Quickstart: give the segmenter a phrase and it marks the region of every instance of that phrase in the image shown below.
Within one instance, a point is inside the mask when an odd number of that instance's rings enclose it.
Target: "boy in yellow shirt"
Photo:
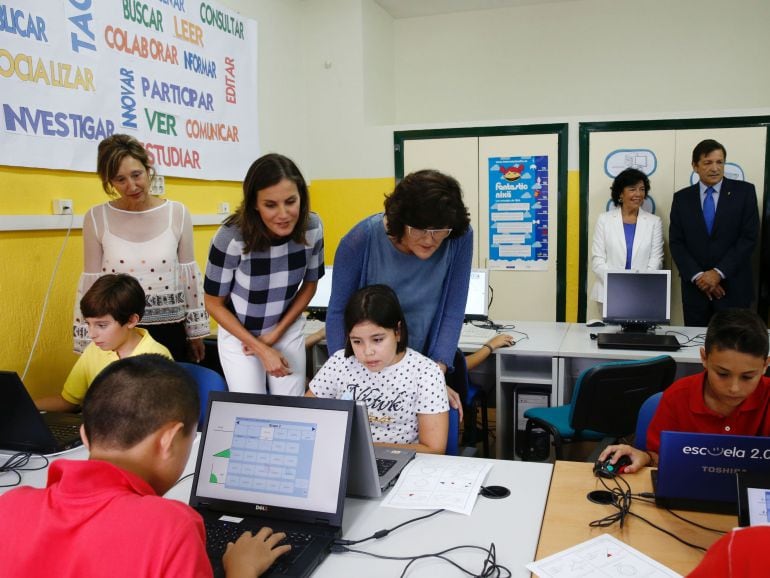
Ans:
[[[60,394],[39,399],[35,402],[39,410],[67,412],[73,412],[78,410],[90,385],[102,369],[119,359],[146,353],[156,353],[173,359],[167,348],[155,341],[145,329],[137,327],[144,313],[145,305],[145,294],[139,282],[132,276],[125,274],[108,274],[99,278],[81,299],[80,305],[87,324],[92,341],[75,364],[67,378]]]

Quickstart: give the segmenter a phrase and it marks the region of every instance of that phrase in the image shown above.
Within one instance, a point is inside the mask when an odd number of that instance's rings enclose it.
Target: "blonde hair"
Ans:
[[[116,196],[117,194],[111,182],[115,177],[123,160],[129,156],[140,162],[148,172],[150,183],[154,178],[156,173],[148,152],[138,140],[131,136],[124,134],[114,134],[100,141],[98,146],[97,165],[97,172],[101,180],[104,191],[111,196]]]

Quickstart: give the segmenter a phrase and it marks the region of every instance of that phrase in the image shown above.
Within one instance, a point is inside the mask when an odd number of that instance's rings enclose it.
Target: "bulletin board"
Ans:
[[[565,321],[566,236],[558,233],[566,230],[567,124],[553,124],[395,132],[396,179],[416,170],[431,168],[450,174],[460,182],[474,231],[474,267],[489,268],[493,299],[488,316],[494,319]]]
[[[652,211],[663,220],[664,252],[663,268],[672,270],[671,325],[683,325],[680,276],[667,246],[670,208],[675,192],[698,181],[691,165],[692,151],[697,143],[707,138],[715,139],[725,146],[727,153],[725,172],[726,177],[752,182],[756,187],[762,230],[753,264],[757,298],[757,310],[763,318],[768,319],[768,266],[760,267],[769,257],[767,249],[767,186],[770,163],[768,152],[768,129],[770,117],[727,118],[601,123],[581,123],[579,136],[580,148],[580,292],[578,304],[578,320],[601,317],[599,306],[588,297],[595,277],[591,269],[591,244],[598,215],[610,208],[610,186],[614,177],[626,167],[638,168],[649,176],[651,189],[644,209]]]

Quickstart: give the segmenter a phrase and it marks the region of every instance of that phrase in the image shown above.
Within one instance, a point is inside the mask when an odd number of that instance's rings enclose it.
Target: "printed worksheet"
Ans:
[[[527,569],[540,578],[561,578],[608,577],[619,578],[623,577],[644,578],[681,578],[681,576],[649,557],[608,534],[604,534],[538,561],[527,564]]]
[[[432,456],[423,454],[413,461],[402,471],[396,484],[383,501],[382,506],[407,509],[444,509],[469,515],[472,511],[482,484],[491,468],[491,464],[478,460],[472,460],[450,456]]]

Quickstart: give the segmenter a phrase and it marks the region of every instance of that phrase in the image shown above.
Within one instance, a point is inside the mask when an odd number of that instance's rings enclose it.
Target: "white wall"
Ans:
[[[400,129],[570,121],[570,168],[577,169],[577,123],[581,121],[702,117],[770,113],[770,71],[763,59],[770,51],[770,3],[765,0],[643,0],[585,0],[397,20],[393,20],[372,0],[219,0],[259,23],[259,110],[262,151],[277,150],[295,158],[309,178],[369,178],[393,176],[392,132]]]

